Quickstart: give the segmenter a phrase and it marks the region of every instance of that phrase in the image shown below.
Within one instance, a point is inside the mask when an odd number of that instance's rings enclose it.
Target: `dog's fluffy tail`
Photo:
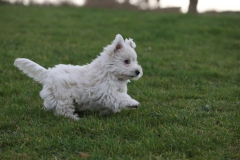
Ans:
[[[48,73],[47,69],[28,59],[22,58],[18,58],[14,61],[14,65],[17,67],[30,77],[37,81],[38,82],[42,84],[44,80],[47,76],[47,71]]]

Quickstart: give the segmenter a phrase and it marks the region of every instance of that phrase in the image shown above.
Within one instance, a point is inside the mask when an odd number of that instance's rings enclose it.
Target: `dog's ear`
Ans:
[[[114,45],[114,52],[122,48],[123,46],[124,41],[123,37],[119,34],[117,34],[115,38],[115,39],[112,44]]]
[[[125,43],[134,49],[136,46],[135,41],[134,43],[133,39],[129,38],[130,39],[125,39]]]
[[[115,38],[112,43],[112,44],[109,45],[104,48],[105,53],[112,54],[122,48],[123,48],[124,44],[124,40],[122,36],[119,34],[117,34]]]

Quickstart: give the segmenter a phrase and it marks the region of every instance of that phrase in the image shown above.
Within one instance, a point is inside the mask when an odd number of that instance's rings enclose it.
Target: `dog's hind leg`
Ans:
[[[49,110],[54,110],[56,107],[56,100],[53,93],[52,94],[52,89],[50,87],[44,86],[41,92],[40,91],[40,96],[44,101],[44,109]]]
[[[55,111],[55,114],[60,115],[62,115],[66,117],[72,118],[74,120],[79,120],[78,114],[75,113],[75,106],[73,104],[69,104],[65,103],[67,101],[60,101],[62,100],[58,101]]]

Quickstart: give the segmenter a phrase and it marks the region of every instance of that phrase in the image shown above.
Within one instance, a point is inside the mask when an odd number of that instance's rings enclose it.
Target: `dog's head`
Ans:
[[[115,75],[118,79],[125,80],[131,79],[136,80],[140,78],[143,74],[142,67],[138,64],[137,59],[137,55],[134,49],[135,49],[136,45],[132,39],[125,39],[125,42],[123,38],[119,33],[115,38],[111,44],[104,48],[104,52],[101,54],[106,57],[105,58],[105,62],[108,67],[109,71]]]

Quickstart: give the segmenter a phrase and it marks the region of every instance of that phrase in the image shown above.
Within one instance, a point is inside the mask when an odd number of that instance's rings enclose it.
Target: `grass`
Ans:
[[[240,33],[239,29],[240,23],[239,13],[226,14],[192,15],[171,14],[78,8],[62,7],[32,7],[1,5],[0,10],[0,106],[0,159],[81,159],[81,152],[89,154],[91,159],[240,159],[240,53]],[[113,116],[105,117],[100,117],[97,112],[90,112],[82,115],[82,119],[78,122],[62,117],[57,117],[51,112],[47,112],[42,109],[43,102],[39,96],[41,86],[23,74],[12,64],[17,57],[29,58],[45,67],[51,67],[59,63],[74,64],[83,64],[88,63],[100,53],[103,47],[109,44],[118,32],[125,37],[132,37],[137,45],[138,60],[144,70],[144,76],[138,81],[132,81],[128,86],[129,94],[141,103],[141,107],[135,110],[123,111]]]

